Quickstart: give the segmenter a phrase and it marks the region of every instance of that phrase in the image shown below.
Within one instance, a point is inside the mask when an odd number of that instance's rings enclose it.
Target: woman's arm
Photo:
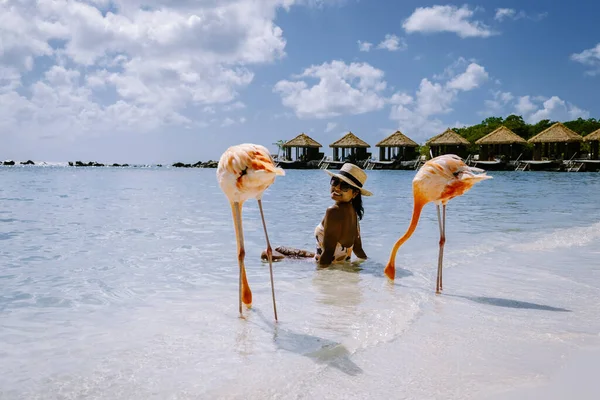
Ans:
[[[353,249],[354,254],[359,258],[363,259],[367,259],[368,258],[362,247],[362,243],[360,231],[360,225],[358,228],[357,235],[354,242]]]
[[[327,267],[333,262],[335,249],[341,237],[341,230],[343,217],[343,213],[336,205],[327,209],[323,222],[324,229],[323,248],[323,252],[320,256],[318,263],[319,267]]]

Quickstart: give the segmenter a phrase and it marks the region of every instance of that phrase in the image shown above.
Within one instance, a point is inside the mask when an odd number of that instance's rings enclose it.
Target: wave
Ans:
[[[584,246],[596,241],[600,241],[600,222],[584,227],[573,227],[560,229],[544,234],[534,241],[527,243],[520,243],[513,245],[514,249],[525,251],[536,251],[553,250],[559,248],[567,248]]]

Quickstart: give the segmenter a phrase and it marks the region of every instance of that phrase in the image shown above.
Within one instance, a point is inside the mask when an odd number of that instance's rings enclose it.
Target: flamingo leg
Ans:
[[[240,202],[232,202],[231,204],[233,216],[236,235],[238,255],[239,273],[239,307],[240,317],[242,314],[242,303],[250,306],[252,302],[252,294],[247,281],[244,263],[245,255],[244,241],[243,232],[241,212],[242,206]]]
[[[274,286],[273,274],[272,257],[272,248],[269,241],[263,209],[262,204],[262,200],[258,199],[258,204],[261,216],[263,226],[266,239],[267,247],[267,256],[269,264],[270,276],[272,295],[274,314],[275,320],[278,321],[277,314]]]
[[[446,239],[445,236],[445,231],[446,209],[446,204],[443,204],[443,212],[441,217],[440,212],[440,206],[436,205],[437,209],[437,213],[440,232],[439,249],[438,266],[436,284],[436,294],[440,294],[443,289],[442,280],[442,275],[443,255],[444,247]]]

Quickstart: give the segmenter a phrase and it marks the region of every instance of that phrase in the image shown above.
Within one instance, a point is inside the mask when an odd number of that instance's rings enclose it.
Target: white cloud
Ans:
[[[472,62],[464,68],[464,72],[460,73],[455,72],[456,65],[464,63],[464,59],[460,59],[437,77],[443,82],[433,82],[426,78],[422,79],[414,97],[404,92],[396,93],[387,101],[392,104],[390,118],[398,121],[400,131],[412,132],[411,137],[416,140],[425,140],[441,132],[447,127],[437,116],[448,114],[452,111],[452,106],[456,101],[460,92],[475,90],[488,80],[488,75],[484,67]]]
[[[534,21],[540,21],[548,15],[546,12],[530,15],[526,13],[526,12],[522,10],[518,11],[514,9],[510,8],[497,8],[494,19],[502,23],[505,20],[516,20],[524,18]]]
[[[224,110],[222,111],[233,111],[242,109],[246,108],[246,106],[243,102],[239,101],[237,101],[232,103],[224,105],[222,109]]]
[[[468,91],[480,86],[483,83],[489,78],[488,74],[485,70],[485,68],[475,63],[470,63],[465,72],[455,77],[449,82],[447,84],[448,88],[460,90],[464,91]]]
[[[20,1],[0,0],[0,107],[4,132],[19,134],[71,135],[110,132],[114,130],[144,132],[171,125],[187,126],[205,123],[191,118],[202,118],[202,113],[189,112],[196,106],[210,114],[216,104],[226,104],[221,109],[226,111],[241,107],[236,98],[253,80],[252,66],[273,62],[285,56],[286,41],[281,30],[274,22],[277,8],[291,6],[295,0],[275,0],[181,1],[168,3],[157,0]],[[45,57],[38,67],[47,69],[41,77],[34,68],[40,57]],[[28,84],[17,92],[24,81]]]
[[[293,81],[283,80],[276,83],[273,91],[280,94],[283,105],[293,109],[298,118],[328,118],[348,114],[360,114],[383,108],[385,101],[381,94],[386,87],[386,83],[383,79],[384,72],[366,63],[356,63],[346,64],[345,62],[336,60],[322,65],[314,65],[308,68]],[[306,81],[311,78],[320,80],[315,85],[311,86]]]
[[[531,97],[527,95],[528,96],[520,96],[515,106],[515,108],[516,112],[520,115],[525,116],[533,112],[537,108],[535,104],[531,101]]]
[[[377,45],[377,49],[384,49],[389,51],[393,51],[404,50],[407,48],[407,44],[404,38],[399,38],[398,36],[391,34],[386,34],[384,40]]]
[[[235,120],[229,117],[228,117],[224,119],[221,125],[222,127],[226,127],[235,124]]]
[[[449,32],[457,34],[460,38],[475,37],[481,37],[485,38],[496,34],[490,28],[481,22],[472,20],[474,13],[475,12],[465,5],[459,8],[455,6],[447,5],[445,6],[438,5],[430,7],[418,7],[403,23],[403,27],[407,33],[419,32],[424,33]]]
[[[510,114],[521,115],[526,122],[533,124],[545,119],[556,121],[566,121],[580,118],[589,118],[589,112],[580,108],[575,105],[564,100],[557,96],[548,97],[527,95],[515,97],[511,92],[502,92],[498,91],[493,93],[494,99],[485,101],[486,107],[480,114],[487,116],[506,116]]]
[[[478,114],[482,115],[486,117],[502,114],[504,109],[515,97],[509,92],[503,92],[499,90],[497,91],[492,91],[493,99],[484,101],[485,109]]]
[[[328,122],[325,129],[325,133],[330,132],[337,127],[338,124],[334,122]]]
[[[359,49],[359,51],[364,52],[369,52],[373,44],[369,42],[363,41],[358,40],[357,42]]]
[[[561,121],[565,121],[580,118],[578,117],[589,118],[589,113],[561,99],[557,96],[553,96],[545,101],[544,100],[540,108],[525,118],[526,121],[530,123],[536,123],[542,120],[547,119]]]
[[[517,14],[516,10],[515,9],[507,8],[497,8],[496,11],[494,19],[499,21],[503,21],[505,19],[510,19],[514,18]]]
[[[595,47],[585,50],[580,53],[575,53],[570,56],[571,60],[575,61],[592,68],[585,73],[592,76],[600,74],[600,42]]]

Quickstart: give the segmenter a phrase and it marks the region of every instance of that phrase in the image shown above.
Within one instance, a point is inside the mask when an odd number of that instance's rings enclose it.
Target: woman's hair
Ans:
[[[358,194],[351,200],[354,209],[357,214],[359,220],[361,220],[364,214],[364,209],[362,203],[362,197],[360,192],[358,192]]]

